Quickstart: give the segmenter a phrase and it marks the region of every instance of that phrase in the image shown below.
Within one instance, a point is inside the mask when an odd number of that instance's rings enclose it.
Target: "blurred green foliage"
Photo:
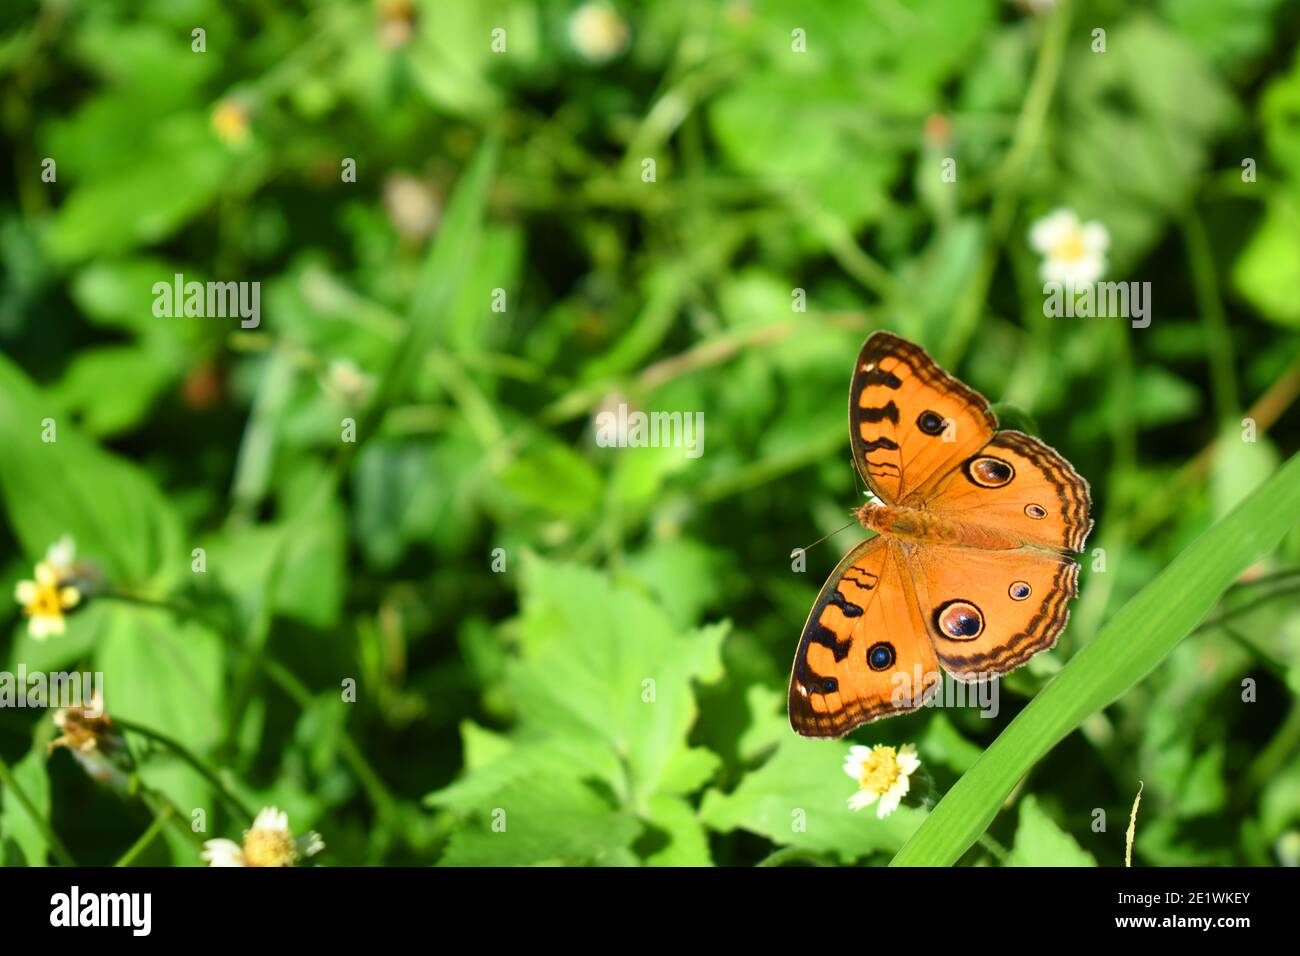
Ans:
[[[303,0],[12,0],[0,15],[0,263],[0,584],[8,593],[65,532],[115,595],[89,593],[60,636],[34,641],[15,603],[0,648],[4,668],[102,670],[110,714],[132,725],[133,794],[98,785],[48,742],[56,733],[46,711],[0,710],[0,859],[7,863],[81,862],[199,863],[199,842],[247,828],[235,806],[277,805],[327,841],[322,864],[625,864],[886,863],[1029,700],[1125,602],[1300,447],[1300,10],[1279,0],[1065,0],[1045,14],[998,0],[743,0],[581,3],[564,0]],[[807,608],[850,535],[809,552],[806,573],[791,571],[790,551],[839,528],[858,499],[845,432],[845,397],[856,348],[880,326],[908,335],[995,402],[1005,421],[1042,435],[1091,481],[1097,522],[1071,623],[1056,649],[1003,681],[999,716],[935,709],[859,729],[854,742],[917,743],[926,775],[914,800],[884,820],[847,810],[846,744],[796,739],[784,719],[785,679]],[[1119,865],[1132,797],[1145,781],[1133,859],[1142,865],[1300,862],[1300,666],[1299,537],[1293,532],[1212,612],[1230,624],[1198,629],[1140,683],[1041,759],[964,863]],[[1030,224],[1060,206],[1107,228],[1109,279],[1152,282],[1153,322],[1045,317]],[[704,412],[704,450],[598,447],[593,416],[624,402],[640,410]],[[154,283],[186,280],[261,282],[261,322],[155,315]],[[177,812],[158,840],[131,848],[167,804]]]

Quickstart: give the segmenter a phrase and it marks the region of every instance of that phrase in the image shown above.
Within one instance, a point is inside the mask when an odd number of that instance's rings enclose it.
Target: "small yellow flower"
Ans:
[[[78,605],[81,599],[81,593],[76,587],[65,584],[55,564],[48,561],[40,561],[35,568],[35,580],[20,581],[15,588],[15,598],[23,607],[23,614],[29,618],[28,629],[33,639],[42,640],[51,635],[62,635],[65,630],[65,613]]]
[[[206,841],[201,856],[212,867],[287,867],[295,865],[301,859],[312,856],[324,849],[323,839],[313,831],[295,840],[289,828],[287,814],[274,807],[266,807],[258,814],[251,828],[245,831],[242,847],[231,840],[219,839]]]
[[[910,788],[910,777],[921,764],[914,745],[907,744],[898,749],[883,745],[873,747],[855,746],[851,748],[844,764],[844,771],[857,781],[860,789],[847,800],[850,808],[856,811],[877,802],[877,817],[883,819],[896,809]]]
[[[217,104],[211,116],[211,126],[218,137],[229,146],[240,146],[248,140],[250,131],[250,118],[247,108],[237,100],[227,99]]]

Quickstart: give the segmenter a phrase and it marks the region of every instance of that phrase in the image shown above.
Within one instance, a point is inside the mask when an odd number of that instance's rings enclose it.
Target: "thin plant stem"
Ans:
[[[1183,224],[1184,241],[1198,310],[1201,314],[1208,345],[1211,385],[1218,419],[1222,425],[1233,420],[1240,409],[1231,338],[1228,329],[1227,319],[1217,280],[1213,255],[1203,222],[1196,210],[1191,210]]]
[[[1224,624],[1219,628],[1224,634],[1262,663],[1269,670],[1282,681],[1286,682],[1287,670],[1283,664],[1261,648],[1251,640],[1229,625]]]
[[[245,646],[224,628],[219,626],[199,608],[165,599],[147,598],[113,592],[103,596],[170,612],[178,616],[202,619],[235,650],[250,657],[256,665],[302,709],[310,707],[314,702],[310,690],[289,668],[272,658]],[[369,798],[385,824],[395,823],[398,813],[398,802],[366,759],[345,728],[340,728],[339,751],[356,774]]]
[[[992,855],[1000,864],[1005,865],[1010,855],[1009,851],[1001,844],[986,833],[982,833],[978,840],[979,845]]]
[[[136,733],[151,740],[172,751],[210,783],[238,816],[250,820],[254,817],[253,811],[222,781],[218,775],[190,750],[171,737],[142,725],[115,717],[114,722],[125,731]]]
[[[155,815],[148,828],[114,864],[114,867],[129,867],[162,831],[163,827],[175,816],[175,811],[172,805],[169,803],[164,805],[159,813]]]
[[[398,803],[346,731],[341,729],[339,743],[340,752],[356,774],[381,817],[389,824],[397,823]],[[272,658],[262,656],[260,663],[266,675],[292,698],[304,710],[314,703],[311,692],[289,669]]]

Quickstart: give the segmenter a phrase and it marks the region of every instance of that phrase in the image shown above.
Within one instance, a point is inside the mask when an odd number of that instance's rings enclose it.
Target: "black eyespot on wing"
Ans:
[[[1014,468],[1009,462],[990,456],[978,456],[968,461],[964,470],[969,480],[980,487],[993,488],[1005,486],[1014,478],[1015,472]]]
[[[1021,581],[1016,581],[1011,584],[1008,591],[1009,596],[1014,600],[1021,601],[1025,600],[1032,594],[1032,588],[1027,582]]]
[[[945,423],[943,417],[931,410],[925,410],[918,417],[916,423],[919,430],[923,433],[930,436],[938,436],[944,431]]]
[[[867,661],[870,668],[876,671],[886,670],[893,666],[896,656],[893,646],[887,642],[877,642],[870,647],[867,652]]]
[[[959,599],[946,602],[935,609],[933,619],[935,630],[941,636],[948,639],[961,641],[974,639],[984,630],[984,616],[978,607],[971,602]]]
[[[1028,504],[1024,510],[1026,515],[1034,519],[1042,519],[1046,517],[1048,513],[1046,509],[1037,504]]]

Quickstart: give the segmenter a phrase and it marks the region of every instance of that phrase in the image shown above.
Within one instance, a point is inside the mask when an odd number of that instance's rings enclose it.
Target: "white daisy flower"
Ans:
[[[274,807],[266,807],[256,817],[251,828],[244,832],[243,846],[227,839],[213,839],[205,842],[201,857],[213,867],[282,867],[293,866],[300,860],[314,855],[324,849],[323,839],[313,831],[295,840],[289,828],[287,814]]]
[[[877,802],[877,817],[882,819],[895,811],[910,788],[910,777],[921,764],[914,745],[907,744],[898,749],[883,745],[873,747],[853,746],[846,758],[843,770],[857,781],[860,789],[848,799],[849,806],[854,812]]]
[[[627,25],[610,5],[600,0],[594,0],[584,4],[571,15],[568,24],[568,32],[571,45],[582,58],[591,63],[596,64],[607,62],[622,53],[627,46],[629,35]]]
[[[1107,263],[1106,255],[1110,242],[1109,231],[1099,222],[1083,223],[1072,209],[1060,208],[1034,223],[1029,234],[1029,241],[1032,247],[1044,257],[1039,276],[1046,282],[1060,282],[1068,288],[1082,287],[1097,281],[1105,272]]]

